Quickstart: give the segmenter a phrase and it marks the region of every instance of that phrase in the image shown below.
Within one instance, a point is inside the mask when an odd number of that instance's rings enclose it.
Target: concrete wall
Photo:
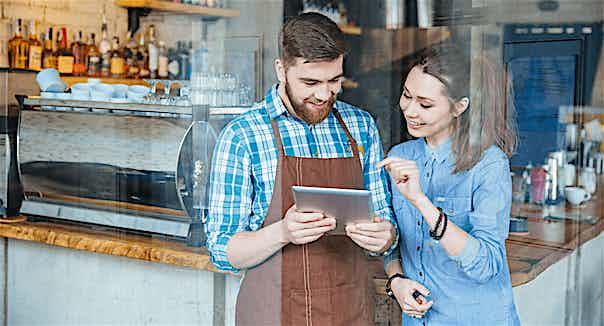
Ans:
[[[233,311],[239,280],[234,277],[221,274],[180,267],[51,246],[32,242],[9,239],[6,249],[7,264],[0,272],[7,275],[5,325],[209,325],[234,325]],[[0,249],[0,259],[5,254]]]
[[[586,326],[591,325],[595,326],[604,324],[604,279],[602,275],[604,270],[604,233],[577,249],[570,255],[550,267],[531,282],[513,289],[515,301],[522,324],[526,326],[539,325],[581,325]]]

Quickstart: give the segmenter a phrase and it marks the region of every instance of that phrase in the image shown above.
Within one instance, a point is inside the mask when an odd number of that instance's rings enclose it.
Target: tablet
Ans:
[[[339,235],[345,234],[345,226],[350,223],[355,222],[368,222],[372,220],[373,213],[371,192],[367,190],[361,190],[334,188],[311,187],[299,186],[293,186],[292,190],[297,209],[300,211],[312,212],[316,211],[321,212],[328,217],[334,217],[336,220],[336,229],[329,233]]]

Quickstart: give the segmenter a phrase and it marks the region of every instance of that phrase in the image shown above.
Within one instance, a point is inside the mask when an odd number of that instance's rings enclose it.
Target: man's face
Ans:
[[[330,113],[336,100],[337,95],[341,89],[342,78],[343,74],[343,56],[331,61],[309,62],[298,57],[295,62],[286,69],[277,62],[277,71],[280,82],[284,89],[286,95],[292,108],[298,117],[310,124],[316,124],[322,122]]]

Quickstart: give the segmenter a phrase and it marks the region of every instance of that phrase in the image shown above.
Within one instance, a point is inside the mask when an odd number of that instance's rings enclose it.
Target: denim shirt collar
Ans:
[[[454,156],[452,150],[452,139],[450,136],[445,142],[441,144],[437,147],[433,149],[428,145],[426,140],[427,139],[423,138],[424,153],[426,160],[430,160],[430,159],[434,158],[437,163],[442,163],[447,162],[453,164],[454,162]]]

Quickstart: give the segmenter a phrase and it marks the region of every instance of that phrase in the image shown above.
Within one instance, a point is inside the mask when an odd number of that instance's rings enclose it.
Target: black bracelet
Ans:
[[[429,233],[430,237],[431,237],[437,240],[438,233],[437,232],[440,225],[445,215],[440,207],[437,207],[439,214],[438,219],[433,230],[430,230]]]
[[[444,215],[444,221],[442,230],[438,236],[432,237],[437,241],[441,240],[444,235],[445,232],[448,224],[448,216],[446,214],[442,214]]]
[[[400,273],[396,273],[389,277],[386,283],[385,289],[388,296],[396,300],[396,299],[393,292],[391,288],[391,284],[394,279],[397,278],[407,279],[407,277]]]

